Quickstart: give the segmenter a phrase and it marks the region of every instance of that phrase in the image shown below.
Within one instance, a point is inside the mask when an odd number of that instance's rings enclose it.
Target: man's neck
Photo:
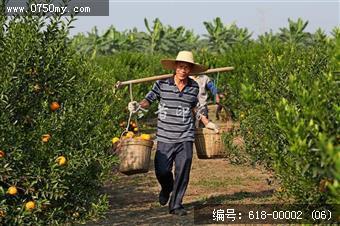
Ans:
[[[174,78],[175,84],[178,85],[186,85],[188,81],[188,77],[186,77],[186,78],[182,80],[177,78],[175,74]]]

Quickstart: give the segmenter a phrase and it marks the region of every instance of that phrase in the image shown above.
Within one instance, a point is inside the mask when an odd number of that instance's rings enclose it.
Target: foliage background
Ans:
[[[80,34],[71,39],[67,34],[73,19],[66,21],[57,16],[40,18],[29,16],[9,18],[1,16],[0,63],[2,70],[0,80],[0,147],[6,154],[0,161],[0,199],[2,215],[0,222],[6,224],[53,224],[78,221],[96,216],[107,208],[106,197],[99,194],[100,188],[117,160],[109,151],[111,137],[120,135],[119,123],[127,118],[128,87],[115,91],[113,86],[116,82],[158,74],[166,73],[159,64],[160,59],[175,56],[179,50],[188,49],[193,50],[197,61],[212,67],[234,66],[235,70],[229,74],[213,76],[220,91],[228,96],[222,102],[233,112],[235,120],[240,121],[241,128],[237,132],[245,138],[247,157],[235,148],[233,154],[241,160],[250,157],[252,162],[261,163],[274,172],[283,187],[282,194],[297,201],[312,203],[339,203],[340,158],[339,153],[339,92],[340,28],[334,28],[332,35],[328,36],[320,29],[313,34],[303,31],[308,23],[300,19],[293,21],[289,20],[288,28],[282,28],[277,34],[265,33],[254,40],[247,28],[240,28],[235,24],[225,25],[219,18],[204,23],[208,34],[201,38],[183,27],[174,28],[163,24],[157,19],[151,24],[145,19],[146,32],[140,32],[135,29],[119,32],[112,26],[101,36],[96,29],[87,35]],[[134,85],[133,94],[136,100],[141,100],[153,84]],[[35,200],[37,207],[31,212],[25,210],[24,205],[28,200]],[[19,194],[13,197],[5,192],[10,185],[18,186]],[[54,113],[48,108],[52,100],[61,103],[61,108]],[[59,166],[55,161],[61,154],[67,158],[67,166]],[[155,105],[144,118],[144,122],[154,118]],[[41,142],[41,136],[48,133],[52,136],[48,143]]]

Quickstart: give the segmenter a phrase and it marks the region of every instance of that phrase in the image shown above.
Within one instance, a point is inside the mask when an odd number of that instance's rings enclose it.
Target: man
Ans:
[[[207,68],[202,65],[195,63],[191,52],[187,51],[180,51],[175,59],[161,60],[162,67],[166,69],[174,70],[174,76],[170,78],[156,81],[151,91],[146,95],[145,99],[138,103],[136,101],[130,102],[128,107],[131,112],[136,112],[141,108],[148,108],[154,101],[159,100],[157,130],[157,148],[155,158],[155,171],[157,179],[161,186],[161,190],[159,194],[159,201],[161,205],[166,205],[170,197],[169,208],[169,213],[182,216],[187,214],[182,205],[182,200],[188,184],[191,167],[193,150],[194,132],[195,108],[198,102],[199,85],[189,77],[189,73],[196,73],[205,71]],[[172,171],[173,163],[175,163],[175,180],[173,177]]]

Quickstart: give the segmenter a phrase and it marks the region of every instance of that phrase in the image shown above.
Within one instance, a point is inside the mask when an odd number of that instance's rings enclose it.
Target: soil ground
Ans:
[[[176,216],[169,214],[167,206],[161,206],[158,202],[158,195],[160,188],[155,176],[153,161],[155,151],[153,148],[152,155],[152,159],[149,172],[144,174],[138,174],[127,176],[118,172],[113,172],[113,180],[105,185],[104,192],[109,196],[110,208],[103,219],[93,222],[86,223],[87,226],[100,225],[194,225],[194,207],[200,204],[253,204],[272,203],[276,200],[274,183],[267,183],[272,176],[263,170],[249,166],[231,164],[225,159],[198,159],[196,153],[194,153],[190,181],[183,202],[185,208],[189,214],[185,216]]]

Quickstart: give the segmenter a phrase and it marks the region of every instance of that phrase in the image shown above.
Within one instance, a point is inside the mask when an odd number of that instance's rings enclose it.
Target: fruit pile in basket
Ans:
[[[122,140],[122,141],[129,140],[127,141],[138,140],[144,140],[148,141],[151,140],[151,135],[149,134],[145,134],[143,133],[139,135],[136,134],[131,131],[129,131],[126,133],[121,138],[121,139],[117,137],[112,138],[112,144],[115,144]]]
[[[126,133],[125,131],[121,137],[122,138],[117,137],[113,137],[112,139],[112,143],[114,146],[118,146],[121,141],[139,141],[137,140],[144,141],[150,141],[151,139],[151,135],[149,134],[144,133],[140,133],[139,129],[136,122],[130,121],[128,128],[126,122],[121,122],[120,125],[121,128],[126,129],[127,127],[128,131]]]

